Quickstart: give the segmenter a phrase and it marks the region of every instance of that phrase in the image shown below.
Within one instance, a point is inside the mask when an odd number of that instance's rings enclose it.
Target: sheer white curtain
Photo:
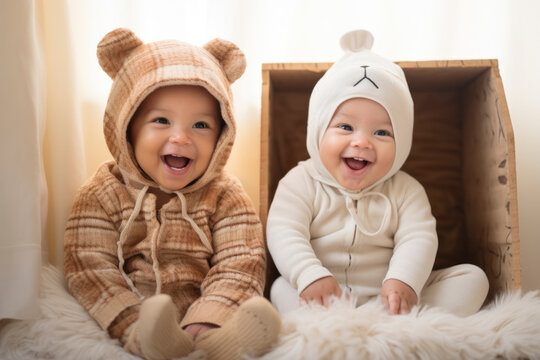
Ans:
[[[0,50],[2,54],[2,70],[0,74],[0,99],[1,119],[0,160],[2,177],[0,214],[2,233],[0,239],[0,284],[2,295],[0,295],[0,318],[28,318],[36,315],[39,286],[38,281],[43,249],[47,202],[47,194],[43,169],[41,144],[43,139],[45,120],[45,87],[44,64],[38,41],[39,30],[36,25],[36,10],[33,1],[24,0],[16,2],[3,2],[0,14]]]
[[[41,265],[51,262],[61,267],[64,228],[74,194],[86,177],[80,116],[78,111],[79,103],[76,99],[73,53],[71,46],[71,32],[66,0],[20,0],[0,2],[0,45],[1,49],[0,90],[1,128],[0,137],[0,162],[2,174],[0,217],[2,224],[2,233],[0,240],[0,318],[26,319],[35,316],[38,310],[39,282]]]
[[[524,290],[540,289],[540,266],[536,260],[540,255],[540,243],[535,224],[540,208],[540,193],[537,188],[540,178],[540,168],[535,157],[540,130],[538,95],[540,91],[540,49],[537,45],[540,31],[536,16],[540,11],[540,3],[533,0],[390,0],[386,1],[360,0],[197,0],[21,0],[0,2],[0,44],[2,53],[0,75],[2,121],[0,137],[2,176],[0,259],[0,317],[29,317],[35,308],[45,220],[44,209],[48,209],[47,238],[50,251],[49,260],[61,268],[62,260],[63,230],[75,190],[109,155],[102,134],[102,117],[111,81],[99,67],[95,54],[97,42],[109,31],[117,27],[130,27],[144,41],[174,38],[201,45],[217,36],[237,43],[246,54],[248,63],[245,75],[233,85],[238,131],[236,143],[227,168],[240,178],[254,202],[258,203],[259,165],[259,129],[261,85],[260,64],[267,62],[329,62],[342,55],[337,41],[342,33],[355,28],[368,28],[375,36],[374,51],[394,60],[429,60],[498,58],[516,138],[520,227]],[[50,204],[46,207],[43,184],[43,173],[47,176]]]
[[[45,55],[47,80],[46,85],[47,104],[46,119],[46,129],[43,147],[45,170],[48,185],[49,195],[47,230],[46,236],[49,249],[49,261],[63,269],[63,239],[65,226],[75,193],[82,184],[86,178],[86,165],[84,153],[84,141],[81,113],[81,103],[77,89],[86,86],[80,80],[80,76],[75,70],[73,39],[73,33],[67,0],[35,0],[38,4],[41,26],[42,41]]]

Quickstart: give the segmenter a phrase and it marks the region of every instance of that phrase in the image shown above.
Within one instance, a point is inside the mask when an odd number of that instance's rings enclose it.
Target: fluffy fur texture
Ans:
[[[436,309],[414,309],[411,314],[403,316],[387,316],[379,304],[372,302],[354,310],[348,302],[334,302],[331,311],[317,306],[301,309],[285,316],[279,342],[270,353],[263,356],[261,360],[282,359],[448,359],[540,359],[540,297],[537,292],[530,292],[523,295],[509,294],[502,296],[475,315],[465,318],[460,318],[440,312]],[[0,329],[0,358],[8,360],[28,359],[110,359],[135,360],[139,358],[125,352],[116,340],[112,340],[67,292],[63,278],[57,269],[47,265],[42,271],[41,316],[35,320],[9,322]],[[199,351],[189,355],[188,359],[204,359],[204,354]]]
[[[279,342],[273,351],[260,358],[265,360],[276,359],[452,359],[540,359],[540,299],[537,292],[529,292],[523,296],[517,294],[505,294],[476,314],[465,318],[461,318],[441,311],[435,308],[414,308],[409,315],[391,316],[386,314],[379,300],[370,302],[356,309],[348,301],[335,301],[329,310],[319,306],[313,306],[301,308],[285,317]]]
[[[133,360],[138,358],[124,351],[117,340],[113,340],[90,316],[78,302],[68,294],[62,274],[55,268],[51,266],[42,267],[41,280],[40,302],[41,314],[36,320],[13,321],[2,327],[0,331],[0,359],[82,359],[95,360],[107,358],[122,360]]]

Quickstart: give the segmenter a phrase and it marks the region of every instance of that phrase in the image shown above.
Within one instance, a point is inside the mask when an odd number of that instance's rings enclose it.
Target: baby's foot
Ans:
[[[260,356],[269,351],[272,345],[277,339],[281,326],[281,320],[279,315],[275,308],[263,297],[253,297],[241,305],[236,313],[236,323],[238,334],[238,341],[243,353],[253,356]]]
[[[276,340],[281,327],[281,321],[279,315],[272,305],[265,299],[261,297],[255,297],[248,300],[240,306],[233,316],[222,328],[209,330],[200,337],[196,343],[196,349],[201,349],[205,351],[209,359],[230,360],[242,359],[242,355],[260,356],[269,351],[272,345]]]
[[[159,360],[185,356],[194,350],[194,341],[191,335],[180,328],[177,322],[177,310],[170,297],[164,294],[160,294],[147,299],[142,303],[141,308],[137,322],[137,331],[141,350],[147,360]]]

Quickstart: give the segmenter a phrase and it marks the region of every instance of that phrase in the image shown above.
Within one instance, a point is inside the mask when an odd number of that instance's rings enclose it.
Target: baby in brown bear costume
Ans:
[[[104,118],[104,135],[114,160],[103,164],[96,173],[77,193],[65,234],[65,272],[69,290],[97,322],[132,353],[148,359],[166,359],[185,356],[195,349],[203,349],[210,359],[238,359],[244,354],[258,356],[267,351],[276,339],[281,325],[277,312],[261,295],[264,287],[265,250],[261,224],[247,195],[238,180],[223,170],[235,138],[235,131],[230,84],[241,76],[245,68],[245,57],[235,44],[219,39],[212,40],[202,48],[176,41],[162,41],[145,44],[128,29],[117,29],[106,35],[98,45],[97,55],[102,68],[113,80]]]

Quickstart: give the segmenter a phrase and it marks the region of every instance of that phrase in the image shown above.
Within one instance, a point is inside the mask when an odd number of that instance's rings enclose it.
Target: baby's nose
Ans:
[[[191,140],[189,136],[185,131],[180,130],[178,131],[173,131],[169,139],[170,143],[181,144],[190,144]]]
[[[372,146],[369,136],[364,135],[366,134],[362,134],[358,133],[360,134],[355,134],[351,142],[351,146],[356,147],[367,148],[371,148]]]

